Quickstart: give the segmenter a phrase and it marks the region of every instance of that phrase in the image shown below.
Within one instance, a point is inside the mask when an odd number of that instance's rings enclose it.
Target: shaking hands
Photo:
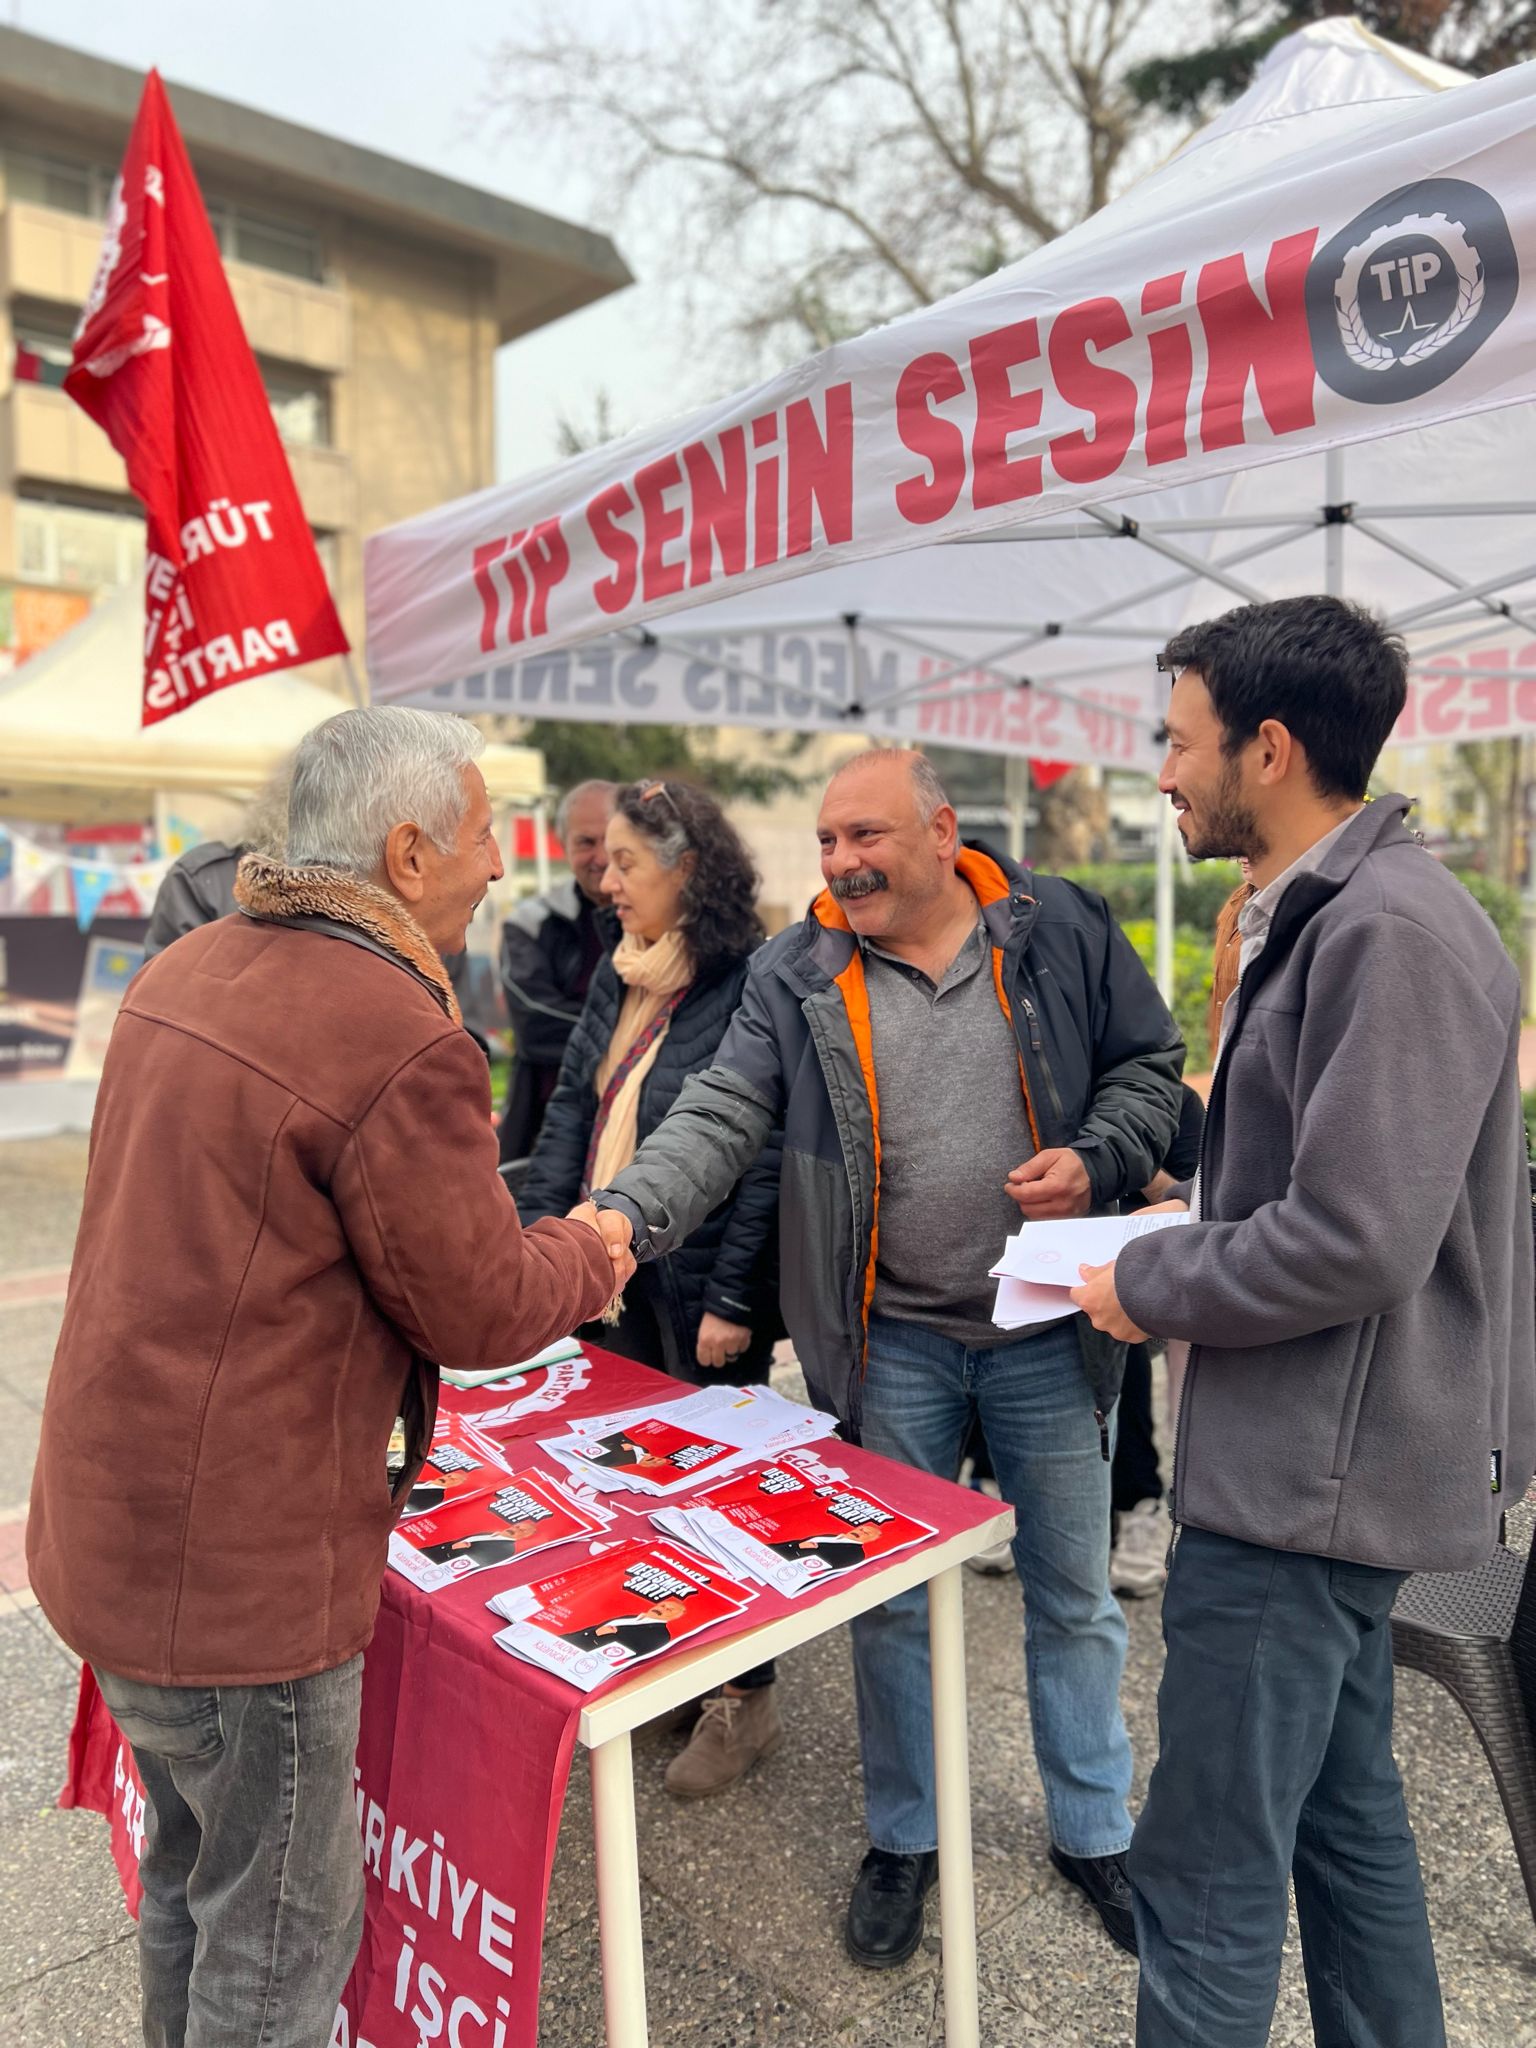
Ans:
[[[613,1268],[613,1292],[616,1299],[637,1269],[632,1247],[633,1231],[629,1219],[620,1212],[612,1209],[598,1210],[589,1200],[568,1211],[568,1220],[579,1222],[594,1230],[602,1238]]]

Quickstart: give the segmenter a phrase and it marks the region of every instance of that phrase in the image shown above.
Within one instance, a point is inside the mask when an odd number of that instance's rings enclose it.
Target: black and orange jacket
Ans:
[[[631,1216],[641,1257],[663,1255],[685,1240],[754,1158],[778,1122],[784,1130],[780,1194],[781,1308],[813,1396],[857,1430],[868,1315],[877,1258],[881,1133],[878,1087],[861,950],[840,905],[824,891],[802,922],[755,954],[738,1009],[711,1067],[688,1082],[668,1116],[599,1201]],[[1153,1179],[1177,1128],[1184,1048],[1170,1014],[1101,897],[1060,879],[1032,875],[979,846],[961,851],[959,869],[976,894],[993,944],[994,986],[1013,1027],[1030,1122],[1040,1148],[1072,1146],[1088,1166],[1096,1210],[1109,1210]],[[1095,1402],[1107,1411],[1117,1394],[1124,1351],[1076,1319]]]

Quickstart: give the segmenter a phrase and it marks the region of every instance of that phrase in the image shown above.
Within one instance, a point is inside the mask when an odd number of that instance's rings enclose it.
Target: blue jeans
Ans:
[[[332,1670],[294,1681],[242,1687],[160,1687],[96,1671],[103,1696],[134,1755],[146,1793],[139,1942],[143,2032],[147,2048],[320,2048],[331,2039],[338,2001],[358,1950],[364,1910],[363,1873],[353,1775],[361,1696],[362,1657]]]
[[[979,1418],[1003,1500],[1014,1508],[1018,1526],[1012,1549],[1024,1595],[1024,1647],[1033,1739],[1054,1844],[1075,1857],[1122,1853],[1132,1836],[1127,1804],[1133,1764],[1118,1697],[1126,1643],[1125,1621],[1108,1587],[1110,1476],[1072,1322],[977,1351],[915,1325],[876,1316],[871,1321],[861,1441],[870,1450],[946,1478],[956,1477],[972,1419]],[[858,1618],[852,1628],[868,1829],[873,1846],[908,1855],[936,1847],[927,1600],[920,1588]]]
[[[1287,1881],[1293,1879],[1314,2036],[1319,2048],[1445,2048],[1440,1995],[1417,1856],[1391,1743],[1393,1687],[1390,1610],[1403,1574],[1309,1555],[1281,1552],[1190,1527],[1180,1535],[1162,1607],[1167,1656],[1159,1697],[1160,1751],[1129,1859],[1141,1963],[1137,2048],[1261,2048],[1269,2040],[1287,1921]]]

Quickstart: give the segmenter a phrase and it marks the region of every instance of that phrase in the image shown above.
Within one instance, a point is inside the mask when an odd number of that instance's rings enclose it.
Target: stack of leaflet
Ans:
[[[541,1447],[575,1480],[606,1492],[637,1492],[652,1496],[671,1497],[702,1483],[713,1483],[747,1466],[832,1435],[836,1418],[792,1403],[766,1387],[703,1387],[691,1395],[582,1420],[568,1436],[541,1440]]]
[[[461,1389],[497,1386],[504,1381],[513,1381],[547,1367],[584,1356],[579,1342],[572,1336],[554,1342],[530,1358],[520,1362],[467,1371],[443,1368],[440,1375],[447,1384]]]
[[[742,1612],[756,1596],[754,1589],[684,1546],[660,1540],[620,1543],[568,1570],[494,1596],[487,1604],[510,1625],[498,1631],[495,1641],[510,1654],[562,1678],[586,1693],[626,1666],[657,1656],[688,1637]]]
[[[402,1508],[402,1517],[407,1519],[452,1506],[463,1499],[479,1496],[502,1482],[509,1469],[500,1451],[462,1418],[441,1412],[435,1422],[430,1450]]]
[[[779,1461],[734,1478],[708,1492],[692,1506],[668,1506],[652,1512],[655,1526],[692,1544],[728,1569],[792,1598],[829,1579],[859,1569],[935,1535],[934,1527],[900,1512],[830,1467],[814,1468],[791,1453]]]
[[[588,1493],[564,1486],[556,1477],[532,1465],[513,1471],[500,1470],[493,1485],[460,1496],[450,1507],[408,1518],[390,1535],[389,1566],[429,1594],[484,1570],[509,1565],[545,1549],[602,1534],[614,1516]]]
[[[1038,1326],[1077,1313],[1069,1291],[1081,1284],[1080,1267],[1112,1263],[1125,1244],[1139,1237],[1191,1221],[1187,1211],[1029,1223],[1007,1240],[1002,1257],[990,1272],[999,1282],[992,1320],[1000,1329]]]

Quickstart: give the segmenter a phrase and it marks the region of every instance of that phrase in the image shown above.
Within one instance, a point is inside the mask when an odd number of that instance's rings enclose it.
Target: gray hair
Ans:
[[[601,793],[606,798],[611,813],[617,793],[618,785],[611,781],[602,779],[587,779],[567,790],[559,801],[555,815],[555,834],[564,844],[567,834],[567,828],[572,807],[581,798],[588,795]]]
[[[285,854],[289,793],[294,763],[290,753],[248,804],[241,823],[239,842],[245,848],[281,861]]]
[[[322,865],[369,877],[379,868],[389,832],[399,823],[415,823],[442,853],[452,851],[467,807],[462,773],[482,752],[485,737],[463,717],[401,706],[373,706],[345,711],[321,723],[301,741],[295,757],[288,805],[287,858],[292,865]]]
[[[899,763],[906,767],[910,777],[920,822],[927,827],[939,809],[950,805],[950,800],[936,771],[926,755],[917,749],[897,747],[872,747],[852,755],[835,769],[829,781],[834,782],[851,771],[870,765],[887,765]]]

